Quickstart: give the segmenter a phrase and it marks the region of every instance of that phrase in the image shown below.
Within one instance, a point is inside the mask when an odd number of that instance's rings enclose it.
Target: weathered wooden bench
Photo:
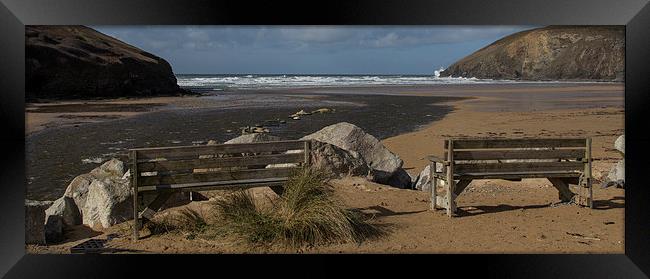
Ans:
[[[592,192],[591,155],[591,138],[575,139],[453,139],[445,140],[444,147],[444,159],[429,155],[431,174],[431,209],[444,208],[450,217],[456,212],[456,199],[473,180],[484,179],[500,179],[516,181],[529,178],[547,178],[559,192],[559,199],[564,202],[573,201],[577,204],[593,208]],[[437,189],[438,181],[444,182],[445,195],[439,195]],[[569,188],[569,184],[579,185],[578,194],[573,193]]]
[[[279,195],[282,191],[282,186],[290,174],[305,165],[309,165],[311,141],[276,141],[271,142],[171,147],[143,148],[131,149],[129,155],[132,178],[134,223],[133,232],[134,241],[138,239],[138,233],[142,225],[153,218],[155,214],[173,193],[234,188],[271,187]],[[139,203],[144,195],[154,198],[147,205]]]

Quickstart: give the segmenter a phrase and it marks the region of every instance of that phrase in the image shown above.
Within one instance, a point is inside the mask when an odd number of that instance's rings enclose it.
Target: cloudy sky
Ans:
[[[272,74],[298,73],[305,74],[429,74],[507,35],[535,27],[531,26],[442,26],[420,27],[355,27],[317,26],[301,27],[293,26],[108,26],[91,26],[97,30],[164,58],[171,64],[176,74],[229,74],[233,73]]]

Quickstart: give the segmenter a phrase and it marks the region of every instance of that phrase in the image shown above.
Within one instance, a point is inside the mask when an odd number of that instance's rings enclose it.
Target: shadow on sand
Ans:
[[[620,196],[616,196],[612,198],[607,200],[594,200],[594,209],[600,210],[604,210],[618,208],[625,208],[624,197]],[[621,202],[616,202],[619,201]]]
[[[427,211],[427,210],[412,211],[400,212],[396,212],[386,208],[382,206],[368,206],[370,207],[360,208],[355,209],[367,215],[372,215],[380,217],[392,216],[405,215],[419,213]]]
[[[458,217],[467,216],[477,216],[482,214],[503,212],[507,211],[527,209],[531,209],[544,208],[549,207],[549,204],[545,204],[531,205],[519,206],[515,206],[503,204],[498,205],[494,206],[478,206],[458,207],[456,212]]]

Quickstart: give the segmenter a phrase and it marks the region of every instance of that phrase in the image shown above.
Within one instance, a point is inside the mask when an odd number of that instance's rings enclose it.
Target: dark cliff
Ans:
[[[26,58],[26,100],[43,99],[106,98],[130,96],[134,97],[189,94],[178,86],[170,64],[163,59],[87,27],[81,26],[25,26]]]

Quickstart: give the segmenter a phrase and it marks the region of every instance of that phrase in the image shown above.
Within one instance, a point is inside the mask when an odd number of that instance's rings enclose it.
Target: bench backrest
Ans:
[[[145,148],[131,149],[129,154],[134,187],[138,192],[162,189],[173,189],[214,185],[219,182],[224,185],[239,183],[243,184],[248,183],[262,182],[269,179],[285,179],[294,171],[303,165],[309,164],[310,142],[306,141],[292,140],[294,141],[282,141],[236,144],[227,144],[192,146]]]
[[[526,173],[533,178],[537,172],[542,178],[544,173],[563,173],[576,173],[590,171],[590,166],[585,165],[591,160],[591,138],[566,138],[562,139],[456,139],[445,140],[445,160],[449,162],[454,174],[459,175],[464,174],[482,176],[496,175],[506,173]]]

